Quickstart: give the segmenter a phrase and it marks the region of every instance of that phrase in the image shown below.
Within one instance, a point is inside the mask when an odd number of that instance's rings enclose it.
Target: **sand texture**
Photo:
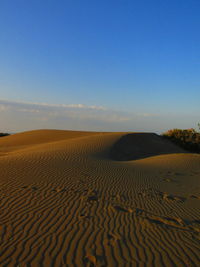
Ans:
[[[0,266],[87,266],[200,266],[200,155],[188,153],[164,139],[153,133],[102,133],[48,130],[39,130],[22,133],[0,138]]]

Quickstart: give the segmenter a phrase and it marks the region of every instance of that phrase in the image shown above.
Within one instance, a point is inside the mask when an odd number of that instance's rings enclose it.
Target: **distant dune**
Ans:
[[[174,266],[199,266],[200,258],[200,154],[189,153],[157,135],[152,133],[111,133],[46,130],[38,130],[11,135],[0,139],[0,266]]]

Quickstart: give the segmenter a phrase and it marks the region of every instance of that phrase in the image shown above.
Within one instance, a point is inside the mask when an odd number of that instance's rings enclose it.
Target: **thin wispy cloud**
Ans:
[[[43,103],[20,101],[13,101],[2,99],[0,99],[0,105],[3,106],[30,106],[34,106],[42,108],[42,107],[57,108],[65,109],[66,108],[84,109],[99,110],[106,110],[107,108],[102,106],[90,105],[92,106],[81,104],[57,104],[47,103]]]
[[[105,107],[101,106],[94,106],[96,105],[89,106],[82,104],[59,104],[39,103],[25,102],[4,100],[0,100],[0,110],[3,111],[9,111],[7,110],[18,112],[30,113],[45,114],[51,117],[56,117],[63,116],[72,118],[83,119],[95,119],[107,121],[125,121],[130,119],[129,117],[125,116],[119,114],[119,112],[110,110]]]
[[[184,124],[184,120],[183,116],[164,114],[154,114],[147,112],[128,112],[110,109],[106,107],[93,105],[88,106],[84,104],[58,104],[23,102],[25,101],[13,101],[0,99],[0,132],[16,132],[34,129],[51,128],[64,129],[83,130],[106,131],[150,131],[157,132],[166,130],[169,128],[173,128],[172,119],[173,117],[174,125],[175,127],[186,128],[191,125]],[[193,118],[194,127],[195,126],[197,118]]]
[[[0,99],[0,105],[1,119],[0,117],[1,127],[8,124],[8,120],[10,123],[10,127],[11,131],[17,131],[25,129],[44,128],[51,128],[80,129],[87,130],[86,125],[89,130],[100,130],[99,126],[100,127],[105,124],[106,127],[112,124],[123,123],[131,120],[131,117],[124,113],[123,112],[110,110],[106,107],[93,105],[89,106],[84,104],[58,104],[23,102],[25,101],[12,101]],[[6,129],[9,127],[5,127]]]

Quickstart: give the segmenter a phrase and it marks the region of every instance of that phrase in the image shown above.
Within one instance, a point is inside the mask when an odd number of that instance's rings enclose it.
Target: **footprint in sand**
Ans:
[[[96,266],[97,262],[97,260],[95,256],[91,254],[87,254],[84,259],[84,261],[86,265],[87,266],[91,266],[89,267]]]
[[[90,195],[92,196],[88,196],[87,201],[89,202],[94,201],[98,202],[98,196],[94,195]]]
[[[191,232],[199,234],[200,232],[199,224],[200,222],[199,220],[187,221],[184,220],[178,217],[176,218],[163,217],[155,216],[149,216],[144,218],[150,222],[151,223],[158,224],[162,226],[165,226],[174,228]]]
[[[120,236],[116,235],[112,233],[110,233],[107,235],[108,239],[108,245],[115,245],[117,241],[121,239]]]
[[[30,189],[35,191],[39,189],[35,186],[22,186],[22,189]]]
[[[35,191],[36,190],[38,190],[38,188],[34,186],[32,186],[31,189]]]
[[[141,216],[145,211],[142,209],[136,208],[135,213],[136,211],[136,216]]]
[[[159,196],[162,197],[163,200],[168,201],[175,201],[180,202],[182,203],[186,201],[186,198],[184,197],[173,195],[169,194],[165,192],[159,192]]]
[[[118,205],[114,205],[116,206],[113,206],[115,210],[122,212],[128,213],[132,213],[134,211],[130,208],[128,208]]]
[[[196,199],[200,199],[200,196],[194,195],[190,195],[190,198]]]
[[[147,193],[143,192],[139,192],[138,195],[144,197],[148,196],[147,195]]]
[[[176,227],[183,226],[184,224],[183,220],[180,218],[172,218],[166,217],[152,216],[148,216],[150,217],[146,217],[146,219],[153,223],[163,225]]]
[[[89,202],[94,202],[92,201],[97,202],[98,202],[99,198],[98,197],[98,191],[95,190],[94,189],[88,197],[87,200]]]
[[[79,217],[81,218],[79,219],[89,219],[93,217],[94,216],[90,216],[84,213],[81,213]]]
[[[121,198],[120,194],[115,194],[117,195],[111,195],[111,200],[114,201],[120,201],[121,199]]]
[[[88,250],[90,251],[86,252],[86,255],[83,260],[84,262],[84,266],[92,267],[97,266],[103,266],[101,267],[107,266],[105,261],[105,257],[102,255],[98,253],[97,252],[95,249],[90,249]]]
[[[67,191],[65,188],[55,188],[51,191],[58,193],[61,193]]]

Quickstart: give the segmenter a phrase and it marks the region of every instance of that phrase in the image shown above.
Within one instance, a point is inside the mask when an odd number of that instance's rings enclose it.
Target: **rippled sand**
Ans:
[[[48,130],[38,130],[0,138],[0,266],[174,266],[199,266],[200,258],[200,155],[188,153],[156,135],[151,133],[106,133]]]

